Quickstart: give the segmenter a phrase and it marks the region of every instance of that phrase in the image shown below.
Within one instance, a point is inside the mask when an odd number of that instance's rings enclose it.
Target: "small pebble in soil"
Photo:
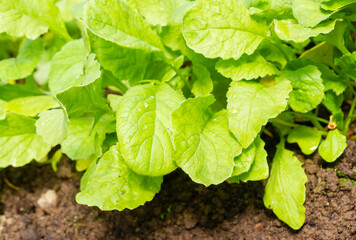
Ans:
[[[57,195],[55,191],[53,190],[47,190],[44,194],[43,193],[39,199],[38,199],[37,203],[42,210],[47,212],[51,210],[49,209],[55,208],[57,205]]]

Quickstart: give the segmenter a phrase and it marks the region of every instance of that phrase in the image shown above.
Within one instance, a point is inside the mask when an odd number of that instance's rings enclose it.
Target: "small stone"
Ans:
[[[38,199],[37,203],[41,209],[48,212],[51,208],[55,208],[57,205],[57,195],[55,191],[53,190],[48,190],[48,191],[41,195],[42,196]]]
[[[265,227],[264,226],[262,223],[257,223],[255,226],[255,229],[260,230],[261,230]]]
[[[197,217],[193,214],[185,211],[184,213],[183,211],[184,220],[184,224],[186,229],[191,229],[195,227],[198,221]]]

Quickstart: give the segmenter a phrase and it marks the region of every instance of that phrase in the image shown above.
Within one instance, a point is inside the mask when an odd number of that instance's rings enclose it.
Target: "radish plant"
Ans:
[[[82,177],[80,191],[76,198],[79,203],[98,207],[103,210],[133,209],[151,200],[159,190],[164,176],[180,168],[195,182],[207,186],[229,180],[235,183],[268,179],[263,200],[265,205],[293,229],[300,229],[305,219],[305,185],[307,178],[301,163],[285,143],[296,143],[306,156],[317,151],[326,162],[333,162],[341,155],[346,147],[349,126],[355,117],[356,55],[355,33],[356,1],[352,0],[259,0],[255,1],[235,0],[148,0],[57,0],[0,0],[0,168],[24,166],[32,161],[57,163],[62,153],[75,161],[78,170],[87,170]],[[277,135],[279,142],[269,170],[265,143],[260,136],[265,133]],[[48,160],[48,153],[58,144],[61,148]]]

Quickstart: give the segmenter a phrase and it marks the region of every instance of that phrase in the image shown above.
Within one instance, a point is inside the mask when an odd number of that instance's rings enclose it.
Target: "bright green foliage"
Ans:
[[[272,209],[280,219],[296,230],[304,223],[305,176],[300,163],[284,145],[284,138],[290,143],[297,143],[303,154],[310,155],[318,148],[319,155],[329,162],[335,161],[344,151],[349,127],[356,117],[356,85],[355,0],[104,0],[0,0],[0,168],[11,166],[22,166],[34,160],[52,164],[55,171],[63,153],[75,162],[77,171],[86,171],[81,182],[81,191],[77,196],[78,202],[106,210],[133,209],[151,200],[159,190],[164,176],[179,168],[197,183],[207,186],[229,180],[236,183],[266,179],[270,175],[264,200],[267,207]],[[266,149],[275,149],[272,145],[278,137],[282,142],[278,147],[269,173]],[[298,147],[289,143],[288,148]]]
[[[201,96],[206,96],[210,94],[212,92],[213,88],[213,82],[211,78],[210,74],[207,68],[200,64],[194,64],[193,67],[193,73],[196,78],[195,82],[194,82],[192,87],[192,91],[196,97]]]
[[[44,142],[51,145],[52,146],[62,143],[63,140],[65,135],[65,132],[67,124],[63,110],[59,109],[52,109],[54,110],[50,110],[42,112],[39,116],[39,118],[36,122],[36,131],[37,135],[42,136]]]
[[[335,64],[339,66],[343,71],[343,72],[356,81],[356,70],[355,72],[356,64],[356,51],[355,51],[351,54],[347,54],[338,59],[335,59]]]
[[[234,0],[219,0],[215,1],[211,0],[198,0],[195,6],[190,9],[186,14],[183,21],[183,33],[188,46],[195,51],[200,53],[209,58],[221,57],[223,59],[227,59],[231,58],[238,59],[244,53],[249,55],[253,53],[264,38],[268,37],[268,26],[258,23],[252,20],[247,9],[240,3]]]
[[[234,157],[241,153],[242,148],[235,138],[234,139],[229,130],[227,117],[225,109],[215,114],[208,108],[214,101],[214,97],[210,95],[206,97],[200,97],[193,99],[189,99],[183,102],[178,109],[172,113],[172,124],[174,135],[174,144],[176,151],[175,158],[178,165],[196,182],[201,183],[207,186],[213,184],[219,184],[231,176],[234,166]]]
[[[43,50],[43,43],[42,39],[38,39],[31,41],[33,40],[24,39],[20,47],[19,52],[16,58],[10,58],[0,61],[0,79],[7,80],[15,80],[19,79],[24,78],[32,74],[32,73],[39,61],[39,57]]]
[[[0,167],[5,167],[10,166],[19,167],[24,165],[28,163],[34,159],[40,161],[49,152],[50,148],[49,144],[44,143],[41,136],[36,135],[35,120],[31,118],[21,115],[13,113],[7,113],[6,118],[0,121]]]
[[[148,201],[151,201],[154,196],[160,189],[163,177],[152,177],[139,175],[131,170],[128,167],[122,157],[118,147],[116,146],[112,146],[109,151],[107,151],[97,163],[93,162],[92,166],[87,171],[83,177],[81,183],[81,192],[76,196],[76,200],[81,204],[85,204],[91,206],[96,206],[103,210],[114,210],[133,209],[143,204]]]
[[[270,176],[267,183],[263,200],[266,207],[273,210],[277,217],[286,223],[295,230],[301,228],[305,219],[305,209],[303,205],[305,200],[305,183],[307,182],[307,178],[302,167],[302,165],[297,158],[293,156],[293,152],[285,149],[282,143],[277,146],[277,151],[273,160]]]
[[[297,19],[298,23],[305,27],[313,27],[315,26],[322,21],[328,18],[334,12],[325,11],[320,8],[320,3],[324,0],[294,0],[293,3],[293,14],[296,19]]]
[[[62,91],[72,86],[77,85],[82,83],[78,77],[83,73],[84,59],[84,42],[80,39],[78,40],[70,41],[58,52],[54,56],[51,64],[51,68],[49,74],[49,88],[53,94],[57,94]]]
[[[253,82],[240,81],[238,82],[232,82],[227,95],[228,101],[227,110],[228,108],[229,127],[235,136],[244,148],[246,148],[252,143],[254,139],[260,131],[262,126],[266,124],[269,119],[275,117],[282,112],[286,108],[288,95],[292,89],[288,81],[284,81],[272,87],[268,87],[262,84]]]
[[[89,30],[94,34],[103,39],[117,44],[123,47],[138,49],[152,50],[155,51],[162,49],[162,45],[158,36],[143,19],[142,17],[122,0],[95,0],[90,2],[86,5],[85,14],[85,22]]]
[[[326,139],[320,144],[319,151],[320,156],[326,161],[328,162],[332,162],[336,160],[344,151],[347,146],[346,139],[346,138],[339,130],[335,129],[328,132]]]
[[[237,61],[231,60],[222,60],[218,61],[216,65],[216,69],[223,75],[228,78],[230,78],[235,81],[256,79],[260,77],[264,77],[268,75],[274,75],[278,73],[276,66],[270,63],[263,57],[259,53],[254,53],[252,56],[244,55]]]
[[[247,149],[243,149],[242,154],[235,158],[234,170],[232,176],[231,180],[238,183],[240,181],[255,181],[262,180],[267,178],[269,174],[269,169],[267,161],[267,153],[264,148],[265,144],[261,138],[258,135],[255,140]]]
[[[310,111],[316,107],[322,100],[324,96],[324,85],[322,84],[321,73],[317,67],[311,65],[300,68],[298,66],[294,66],[293,62],[283,70],[279,78],[279,79],[284,80],[290,80],[293,90],[290,94],[289,104],[294,111],[301,112],[306,112]]]
[[[37,39],[41,34],[46,33],[50,29],[55,32],[68,39],[70,38],[67,32],[63,21],[60,16],[58,9],[54,4],[54,0],[2,0],[0,3],[0,32],[5,32],[15,37],[22,37],[24,36],[30,39]]]
[[[133,8],[137,9],[139,13],[143,16],[147,22],[153,25],[159,25],[163,26],[168,24],[170,22],[175,11],[178,7],[186,2],[186,0],[127,0],[127,1]]]
[[[26,116],[32,116],[32,117],[36,116],[40,113],[51,108],[55,108],[60,107],[58,103],[53,97],[49,96],[45,96],[41,95],[43,96],[34,96],[19,98],[14,99],[8,102],[5,108],[6,111],[10,111],[25,115]]]
[[[289,134],[287,139],[289,143],[297,143],[304,154],[309,155],[313,153],[318,147],[321,139],[321,135],[319,131],[316,129],[302,125],[294,128]]]
[[[274,31],[278,37],[282,40],[289,41],[293,41],[299,43],[303,42],[312,37],[318,36],[320,34],[325,34],[330,32],[334,29],[336,21],[332,21],[324,22],[320,24],[313,28],[304,27],[293,20],[275,20],[274,23]]]
[[[100,157],[102,154],[102,145],[104,140],[107,133],[115,132],[115,126],[114,117],[110,115],[105,115],[94,125],[95,119],[90,117],[74,118],[70,120],[67,127],[65,137],[62,143],[61,142],[62,152],[73,160],[86,159],[90,157]]]
[[[158,85],[148,85],[138,86],[130,89],[121,100],[117,112],[117,130],[120,148],[125,161],[132,170],[139,174],[154,176],[158,176],[166,174],[172,171],[176,168],[173,158],[172,127],[170,119],[171,114],[179,105],[183,98],[180,94],[166,84]]]

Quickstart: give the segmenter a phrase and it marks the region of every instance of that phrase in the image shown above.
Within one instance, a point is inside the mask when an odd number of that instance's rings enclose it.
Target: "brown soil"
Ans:
[[[300,231],[294,231],[278,220],[270,210],[266,210],[262,200],[265,182],[251,182],[240,184],[223,184],[206,188],[191,181],[186,175],[179,171],[174,172],[166,177],[161,190],[154,200],[134,210],[103,212],[97,209],[79,205],[75,201],[75,195],[78,191],[80,175],[73,170],[73,165],[69,160],[63,159],[58,172],[54,174],[50,166],[37,166],[31,165],[17,169],[8,168],[0,172],[0,239],[22,239],[26,240],[49,239],[200,239],[356,239],[356,192],[355,183],[349,179],[356,180],[356,141],[348,141],[348,147],[344,155],[339,160],[332,164],[327,164],[316,154],[308,158],[298,155],[299,159],[304,162],[305,169],[308,176],[306,203],[306,222]],[[58,195],[58,203],[55,207],[42,210],[37,202],[43,193],[52,188]],[[18,190],[13,188],[17,186]]]

